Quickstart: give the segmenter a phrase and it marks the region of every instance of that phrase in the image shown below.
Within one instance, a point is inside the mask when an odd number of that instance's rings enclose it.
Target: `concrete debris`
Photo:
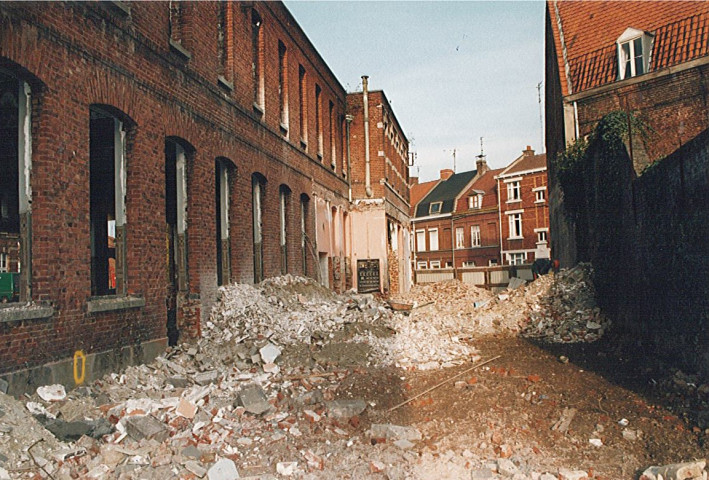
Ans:
[[[136,415],[123,418],[123,424],[126,430],[127,434],[136,440],[151,439],[161,442],[165,440],[169,435],[169,431],[165,425],[154,417],[149,415]]]
[[[561,480],[588,480],[588,473],[584,471],[576,470],[571,470],[564,468],[560,468],[558,478]]]
[[[237,468],[234,462],[229,459],[223,458],[218,461],[207,471],[208,480],[234,480],[240,478]]]
[[[253,384],[245,387],[238,393],[238,404],[242,406],[248,412],[257,415],[264,413],[271,409],[271,406],[268,402],[268,400],[262,388],[257,385]]]
[[[278,462],[277,465],[277,472],[281,475],[286,476],[290,476],[294,475],[297,471],[298,463],[296,462]]]
[[[43,400],[47,402],[51,402],[64,400],[66,397],[66,392],[64,386],[60,384],[56,384],[54,385],[42,386],[37,388],[37,393],[39,397]]]
[[[282,350],[278,347],[270,343],[259,349],[259,353],[261,358],[265,364],[269,364],[274,363],[277,358],[281,355]]]
[[[402,426],[390,424],[371,424],[370,433],[373,438],[383,438],[394,441],[399,440],[418,441],[422,439],[422,435],[420,431],[413,427]]]
[[[705,470],[706,464],[706,460],[700,460],[698,461],[674,464],[662,466],[656,466],[650,467],[644,471],[639,480],[699,480],[701,479],[706,480],[708,474]]]
[[[363,413],[367,406],[367,403],[361,399],[355,399],[351,400],[335,400],[325,403],[327,410],[328,416],[335,418],[349,418],[354,417]]]

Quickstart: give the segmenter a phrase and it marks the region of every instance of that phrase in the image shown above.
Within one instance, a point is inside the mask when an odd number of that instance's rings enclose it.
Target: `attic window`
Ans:
[[[482,205],[482,199],[483,195],[480,193],[475,192],[475,194],[468,197],[468,203],[469,209],[480,209]]]
[[[618,72],[618,79],[621,80],[647,73],[649,71],[653,37],[645,31],[629,28],[617,39],[618,63],[619,67]]]
[[[430,204],[429,210],[429,214],[437,214],[441,212],[442,202],[435,202]]]

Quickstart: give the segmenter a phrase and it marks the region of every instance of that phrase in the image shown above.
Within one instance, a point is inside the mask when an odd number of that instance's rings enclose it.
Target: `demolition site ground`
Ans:
[[[0,393],[0,478],[237,479],[488,479],[543,480],[704,479],[709,421],[709,385],[651,356],[631,338],[621,336],[596,306],[588,264],[496,294],[454,281],[418,287],[394,300],[412,307],[410,312],[397,312],[373,295],[333,294],[308,279],[287,276],[268,280],[257,286],[237,285],[225,287],[198,343],[177,345],[150,365],[140,365],[67,392],[60,385],[37,389],[37,393],[17,400]],[[671,465],[661,475],[650,467]]]

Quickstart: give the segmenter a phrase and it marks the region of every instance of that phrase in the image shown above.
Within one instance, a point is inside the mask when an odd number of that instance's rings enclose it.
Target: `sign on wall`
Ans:
[[[358,293],[378,292],[380,289],[380,263],[379,259],[357,259],[357,289]]]

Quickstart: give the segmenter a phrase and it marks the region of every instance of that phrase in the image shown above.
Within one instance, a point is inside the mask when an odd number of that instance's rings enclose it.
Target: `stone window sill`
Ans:
[[[219,86],[228,91],[231,92],[234,90],[234,84],[226,79],[223,75],[219,75],[217,79],[217,82]]]
[[[123,310],[127,309],[144,307],[146,303],[144,297],[140,296],[108,296],[104,297],[100,297],[92,298],[87,301],[87,313],[97,313]]]
[[[30,320],[34,320],[47,319],[52,317],[54,313],[54,308],[50,306],[37,304],[22,303],[18,304],[13,304],[0,307],[0,323]]]
[[[178,54],[183,60],[188,61],[191,59],[191,53],[186,49],[178,42],[170,38],[169,42],[170,50]]]

